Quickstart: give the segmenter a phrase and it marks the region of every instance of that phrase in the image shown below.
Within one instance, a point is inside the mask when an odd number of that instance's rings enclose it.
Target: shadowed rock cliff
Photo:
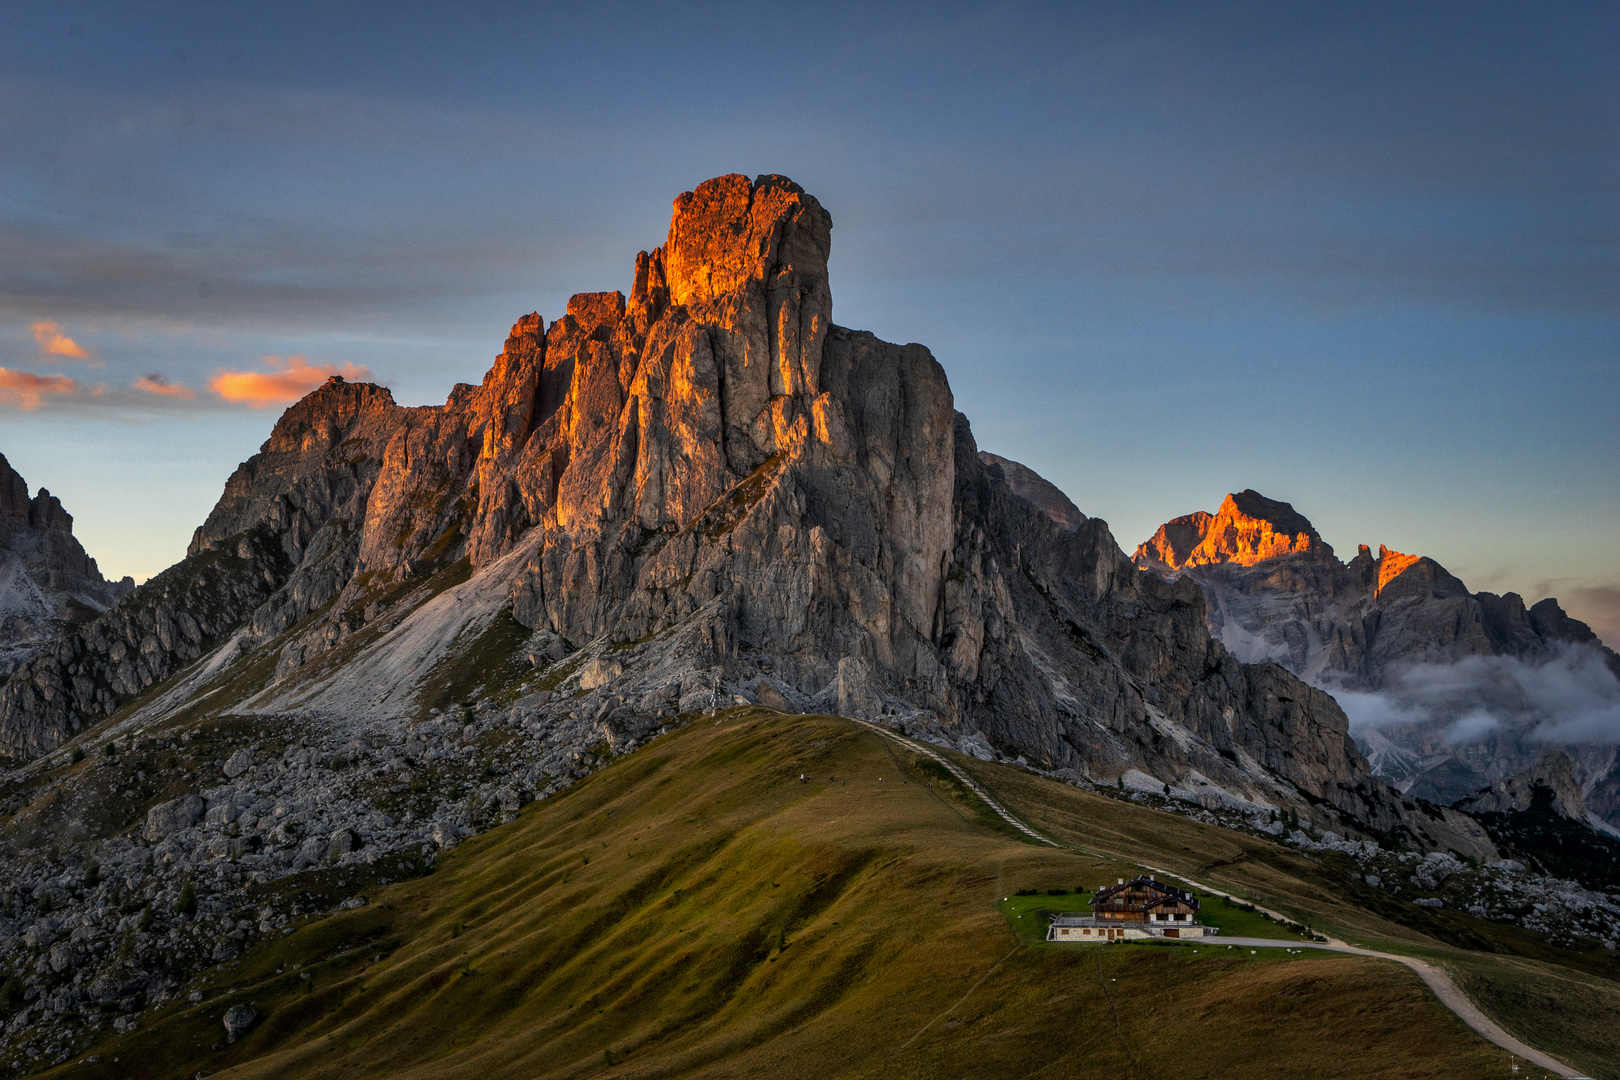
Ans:
[[[58,499],[42,488],[30,499],[25,479],[0,454],[0,680],[7,678],[16,667],[42,652],[71,625],[92,619],[134,588],[131,580],[108,582],[72,533],[72,519]]]
[[[984,465],[1000,467],[1005,481],[1014,492],[1040,509],[1061,526],[1072,531],[1077,530],[1087,518],[1060,489],[1021,463],[981,450],[978,456]]]
[[[1586,825],[1588,810],[1569,755],[1562,751],[1553,751],[1546,754],[1529,768],[1461,801],[1460,808],[1472,813],[1527,811],[1532,808],[1536,788],[1546,788],[1550,793],[1549,803],[1553,812]]]

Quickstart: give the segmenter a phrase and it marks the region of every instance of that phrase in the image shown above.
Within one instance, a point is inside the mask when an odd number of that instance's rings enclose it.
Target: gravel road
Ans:
[[[1312,942],[1227,936],[1221,935],[1200,940],[1187,939],[1179,944],[1216,948],[1227,946],[1258,948],[1316,949],[1384,959],[1402,964],[1417,973],[1441,1001],[1482,1037],[1518,1056],[1567,1080],[1585,1080],[1585,1075],[1512,1037],[1471,1003],[1447,973],[1424,961],[1408,956],[1360,948],[1341,942]]]
[[[1211,938],[1182,940],[1176,944],[1199,947],[1312,948],[1389,960],[1402,964],[1416,972],[1443,1003],[1479,1035],[1514,1054],[1567,1080],[1587,1080],[1584,1074],[1514,1038],[1472,1004],[1447,973],[1422,960],[1397,954],[1365,949],[1339,941],[1311,942],[1256,938],[1218,936]],[[1035,840],[1054,846],[1061,846],[1019,820],[953,763],[928,746],[866,721],[856,721],[869,729],[920,752],[946,767],[1002,818]],[[1144,865],[1147,870],[1184,881],[1200,890],[1236,900],[1229,894],[1181,875]],[[1275,918],[1287,922],[1279,913],[1256,907]]]

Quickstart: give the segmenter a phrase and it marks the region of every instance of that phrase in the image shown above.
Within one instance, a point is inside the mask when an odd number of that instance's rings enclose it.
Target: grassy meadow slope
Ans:
[[[1310,857],[1270,841],[1056,784],[1026,771],[962,758],[961,763],[988,792],[1035,826],[1076,850],[1104,857],[1135,859],[1260,902],[1305,925],[1357,945],[1420,957],[1449,970],[1471,1000],[1511,1033],[1597,1077],[1620,1077],[1620,958],[1608,950],[1576,951],[1549,946],[1541,936],[1509,925],[1476,919],[1459,910],[1422,908],[1364,884],[1348,857],[1327,852]]]
[[[1203,875],[1285,905],[1340,933],[1446,956],[1465,955],[1416,930],[1354,911],[1324,874],[1282,848],[1008,770],[981,766],[975,771],[1029,819],[1095,852],[1082,855],[1016,840],[933,763],[850,721],[743,709],[690,723],[442,857],[435,873],[374,892],[368,906],[311,921],[216,973],[203,1001],[164,1005],[132,1032],[47,1075],[82,1077],[564,1077],[609,1076],[1475,1077],[1506,1069],[1506,1054],[1482,1042],[1398,965],[1350,956],[1183,946],[1049,947],[1002,910],[1021,889],[1088,888],[1135,871],[1139,861]],[[236,1044],[224,1044],[223,1012],[252,1002],[260,1018]],[[1556,974],[1612,992],[1607,978],[1514,957],[1542,978]],[[1593,1075],[1620,1076],[1601,1061]]]

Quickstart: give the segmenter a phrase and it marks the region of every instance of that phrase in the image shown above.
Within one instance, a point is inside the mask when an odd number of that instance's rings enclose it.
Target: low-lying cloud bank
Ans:
[[[1578,744],[1620,744],[1620,682],[1600,649],[1589,644],[1566,645],[1545,659],[1528,661],[1515,657],[1472,657],[1450,665],[1421,664],[1402,670],[1382,692],[1350,691],[1328,687],[1349,718],[1352,732],[1410,725],[1443,729],[1442,741],[1453,746],[1474,741],[1501,727],[1523,733],[1530,741]]]

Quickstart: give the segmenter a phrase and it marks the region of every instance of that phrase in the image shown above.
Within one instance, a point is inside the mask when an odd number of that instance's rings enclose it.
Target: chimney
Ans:
[[[1117,884],[1122,885],[1126,882],[1123,878],[1117,878]]]

